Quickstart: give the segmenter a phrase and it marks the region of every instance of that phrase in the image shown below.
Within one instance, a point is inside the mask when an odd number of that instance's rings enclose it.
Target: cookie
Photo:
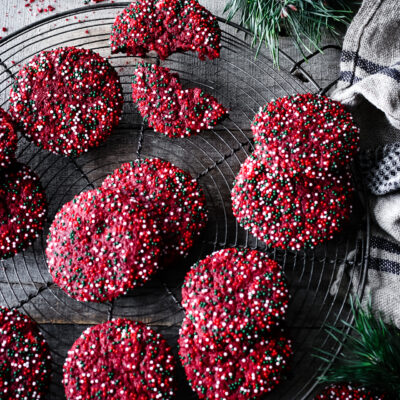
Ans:
[[[199,88],[183,89],[177,74],[171,73],[169,69],[155,65],[144,63],[139,63],[134,73],[132,88],[132,94],[133,100],[136,104],[141,115],[154,130],[171,138],[188,137],[201,131],[212,128],[227,115],[227,111],[216,99]]]
[[[28,166],[14,162],[9,168],[0,171],[0,258],[4,259],[11,257],[20,252],[27,249],[39,235],[42,232],[46,218],[47,206],[46,195],[40,184],[37,176]]]
[[[0,168],[8,167],[15,157],[15,153],[17,146],[18,138],[15,129],[14,124],[10,115],[1,108],[0,109]]]
[[[70,156],[76,156],[103,143],[119,122],[122,110],[123,101],[122,90],[117,73],[107,60],[91,50],[72,47],[66,47],[42,52],[32,58],[19,72],[12,87],[10,95],[10,113],[19,122],[23,134],[37,145],[54,153]]]
[[[117,191],[122,196],[131,197],[140,203],[141,208],[145,209],[158,224],[163,239],[164,251],[171,258],[187,255],[188,251],[192,246],[206,223],[207,219],[206,202],[205,197],[198,183],[190,174],[169,162],[155,158],[150,159],[139,159],[133,162],[124,164],[105,179],[102,185],[103,189]]]
[[[51,360],[48,346],[41,333],[38,331],[36,323],[26,316],[14,309],[9,309],[0,307],[0,391],[2,400],[27,399],[37,400],[44,399],[49,384],[51,369]]]
[[[188,273],[185,279],[182,290],[182,303],[187,315],[194,324],[199,335],[205,342],[212,343],[243,341],[253,336],[269,330],[284,320],[288,304],[289,297],[286,280],[281,267],[275,261],[268,258],[265,253],[256,250],[229,248],[214,253],[194,265]]]
[[[269,164],[256,152],[245,161],[240,170],[231,193],[233,213],[240,225],[257,237],[271,246],[286,249],[298,250],[304,248],[311,248],[324,241],[333,238],[333,235],[341,229],[350,216],[352,208],[351,202],[353,189],[351,182],[351,174],[347,171],[343,171],[343,175],[327,172],[321,177],[312,179],[301,176],[292,177],[271,169]]]
[[[335,384],[325,388],[320,394],[315,397],[315,400],[382,400],[386,397],[375,395],[373,392],[361,387],[357,387],[352,385],[346,384]]]
[[[162,337],[144,324],[126,319],[116,319],[87,329],[76,341],[68,353],[63,369],[64,375],[63,382],[67,399],[71,400],[80,399],[92,399],[125,400],[138,399],[142,400],[161,399],[165,400],[174,398],[175,390],[175,363],[171,349]]]
[[[359,130],[354,123],[352,117],[341,104],[324,96],[308,93],[283,97],[266,104],[255,116],[252,125],[252,129],[256,145],[264,150],[265,156],[270,164],[274,164],[281,170],[285,170],[292,175],[300,174],[311,178],[318,177],[329,171],[348,166],[352,160],[358,149],[359,135]]]
[[[283,374],[287,369],[288,361],[292,354],[291,342],[282,334],[278,334],[274,337],[268,338],[260,338],[253,342],[234,344],[227,344],[225,348],[217,350],[202,341],[199,337],[193,323],[189,318],[185,318],[179,335],[179,355],[189,383],[200,399],[217,400],[248,400],[257,399],[274,389],[280,382]]]
[[[56,215],[50,229],[46,251],[49,270],[55,283],[75,300],[100,302],[109,301],[146,282],[158,270],[161,242],[156,224],[142,208],[132,199],[125,197],[121,198],[114,192],[102,190],[93,190],[79,194],[71,201],[65,204]]]
[[[131,56],[145,57],[150,51],[155,51],[161,59],[166,59],[171,53],[192,51],[197,52],[199,58],[203,60],[207,57],[211,59],[218,58],[220,54],[220,42],[221,32],[216,18],[205,8],[199,4],[197,0],[134,0],[122,13],[117,16],[113,26],[110,40],[112,53],[125,53]]]

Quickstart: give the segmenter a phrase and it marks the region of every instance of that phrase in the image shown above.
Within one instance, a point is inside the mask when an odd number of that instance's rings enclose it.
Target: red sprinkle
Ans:
[[[349,170],[328,172],[317,178],[312,179],[302,175],[297,175],[293,177],[278,167],[271,164],[262,150],[258,148],[242,165],[231,193],[232,197],[233,213],[241,226],[248,230],[256,237],[264,241],[271,246],[286,249],[300,250],[306,247],[311,248],[324,241],[332,238],[334,233],[338,232],[349,218],[352,208],[351,203],[353,189]]]
[[[139,159],[131,163],[123,164],[104,180],[102,187],[108,190],[118,191],[122,198],[127,196],[132,197],[140,203],[142,207],[148,211],[153,219],[157,221],[162,234],[165,262],[171,261],[180,256],[186,255],[205,226],[207,220],[206,199],[197,181],[187,172],[175,166],[171,163],[157,158],[151,159]]]
[[[10,93],[10,112],[15,119],[22,122],[21,127],[25,135],[37,145],[55,153],[70,156],[76,156],[105,141],[119,122],[123,103],[122,90],[117,73],[107,60],[91,50],[67,47],[48,51],[43,51],[31,59],[19,72]]]
[[[358,150],[359,130],[355,125],[352,117],[341,104],[324,96],[307,93],[279,98],[266,104],[255,116],[252,125],[252,129],[256,145],[265,152],[265,156],[271,165],[275,165],[291,175],[302,174],[312,178],[321,176],[328,171],[339,168],[348,166]]]
[[[47,205],[46,196],[39,182],[38,178],[28,166],[14,162],[7,168],[0,171],[0,258],[8,258],[29,247],[42,231],[46,218]]]
[[[194,265],[187,274],[182,289],[182,304],[185,309],[187,317],[191,319],[200,338],[217,348],[228,343],[245,343],[258,335],[268,332],[281,323],[285,318],[289,297],[286,279],[281,266],[262,252],[256,250],[229,248],[214,253]]]
[[[80,301],[92,301],[97,302],[110,301],[125,293],[130,289],[143,285],[159,269],[159,261],[161,239],[155,222],[141,206],[132,198],[121,198],[116,191],[102,190],[92,190],[80,194],[71,201],[65,204],[56,215],[51,226],[46,251],[49,269],[55,283],[72,297]]]
[[[200,59],[207,57],[211,59],[218,58],[220,54],[220,42],[221,32],[216,18],[196,0],[177,1],[173,0],[143,0],[132,2],[116,19],[112,28],[111,41],[111,53],[123,52],[129,55],[142,57],[152,50],[156,51],[162,60],[171,54],[177,52],[196,51]]]
[[[172,73],[169,69],[155,65],[144,63],[139,63],[134,73],[132,88],[133,91],[132,96],[142,116],[153,129],[170,137],[187,137],[198,133],[202,130],[211,129],[220,121],[227,116],[228,111],[212,96],[199,88],[183,89],[177,74]]]
[[[288,368],[288,362],[293,353],[291,341],[286,338],[283,331],[277,331],[272,338],[261,336],[256,340],[245,343],[222,343],[226,346],[217,349],[211,344],[202,339],[190,318],[186,317],[183,322],[178,341],[179,345],[179,355],[190,385],[200,399],[217,400],[246,400],[259,398],[270,392],[281,382],[282,376]]]
[[[0,307],[0,388],[1,398],[5,400],[20,399],[24,399],[39,400],[44,398],[47,390],[50,378],[50,364],[51,360],[48,346],[42,335],[39,331],[35,322],[28,317],[13,309],[11,310],[6,308]]]
[[[136,322],[125,319],[116,319],[87,329],[76,341],[68,353],[64,366],[64,373],[63,382],[67,398],[71,400],[78,399],[136,400],[155,399],[170,400],[174,398],[176,390],[175,373],[176,367],[172,350],[163,337],[141,322]]]
[[[384,400],[386,396],[382,395],[380,396],[375,394],[371,391],[361,387],[348,384],[340,384],[327,387],[317,396],[316,396],[315,400]]]
[[[10,115],[1,108],[0,109],[0,167],[4,168],[8,166],[13,161],[15,157],[15,153],[17,146],[18,139],[14,125],[14,123]]]

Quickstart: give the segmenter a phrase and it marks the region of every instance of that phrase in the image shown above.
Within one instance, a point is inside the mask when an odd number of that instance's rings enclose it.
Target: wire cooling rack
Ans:
[[[114,18],[128,3],[118,3],[85,7],[50,17],[16,32],[0,41],[0,106],[8,110],[8,96],[13,77],[22,65],[41,50],[70,46],[90,48],[109,58],[119,74],[123,86],[125,101],[121,124],[104,145],[76,159],[68,159],[39,149],[20,136],[17,156],[20,161],[28,164],[36,171],[46,191],[49,204],[49,218],[44,234],[30,249],[10,259],[1,262],[0,277],[0,304],[7,307],[16,307],[36,320],[50,345],[53,359],[53,375],[48,399],[65,399],[62,384],[62,366],[68,349],[87,326],[103,322],[114,317],[127,317],[147,323],[165,336],[176,352],[177,335],[184,314],[180,302],[180,288],[185,274],[192,263],[221,248],[237,246],[256,248],[266,251],[283,265],[289,281],[292,298],[287,323],[288,334],[292,337],[296,353],[287,381],[269,395],[267,399],[310,399],[315,391],[317,376],[327,367],[311,355],[316,346],[336,353],[340,351],[324,331],[324,324],[338,325],[341,319],[352,322],[347,300],[352,290],[360,292],[364,289],[368,257],[369,219],[356,217],[345,231],[334,240],[312,251],[302,252],[271,251],[239,227],[231,212],[230,189],[241,164],[253,149],[249,122],[264,102],[283,95],[309,91],[325,92],[334,82],[322,87],[303,67],[303,60],[297,62],[281,50],[281,70],[274,69],[270,59],[261,52],[256,60],[254,50],[249,47],[245,31],[234,24],[219,20],[223,32],[221,59],[201,62],[192,54],[176,54],[161,63],[180,74],[184,87],[198,86],[209,92],[231,110],[230,117],[215,129],[190,138],[172,140],[155,133],[144,125],[131,100],[130,78],[137,59],[120,55],[111,56],[108,40]],[[161,272],[148,284],[111,303],[100,304],[76,302],[53,284],[47,268],[44,252],[48,227],[59,208],[80,192],[100,185],[105,176],[124,162],[147,156],[161,157],[192,173],[206,192],[210,223],[187,259]],[[358,252],[358,275],[346,278],[336,272],[352,250]],[[179,370],[180,387],[177,399],[196,399],[186,382],[183,371]],[[350,281],[357,282],[356,287],[351,287]]]

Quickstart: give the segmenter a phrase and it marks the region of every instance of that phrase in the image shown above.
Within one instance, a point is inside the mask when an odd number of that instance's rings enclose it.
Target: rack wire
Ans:
[[[48,221],[43,237],[26,251],[0,263],[0,305],[8,307],[16,307],[36,320],[50,345],[53,359],[53,375],[48,399],[65,399],[62,384],[62,366],[68,349],[86,327],[116,317],[127,317],[145,322],[164,335],[176,351],[176,343],[183,312],[180,302],[180,288],[185,274],[192,263],[221,248],[234,246],[256,248],[267,252],[283,265],[290,284],[292,298],[287,323],[288,332],[293,339],[296,353],[287,382],[270,394],[268,399],[310,399],[317,385],[316,377],[329,367],[311,356],[315,347],[337,352],[341,351],[324,330],[325,324],[338,325],[340,320],[352,321],[347,299],[352,291],[361,293],[365,284],[369,250],[369,218],[354,218],[345,233],[312,251],[297,252],[270,250],[238,226],[231,212],[230,190],[241,164],[253,149],[250,125],[253,116],[266,101],[287,94],[310,91],[325,93],[335,82],[322,87],[304,67],[304,60],[296,61],[288,53],[281,51],[281,69],[274,68],[269,57],[261,52],[257,59],[246,38],[248,32],[233,23],[218,19],[223,33],[221,59],[201,63],[194,54],[175,54],[161,64],[179,73],[185,87],[200,87],[209,92],[231,109],[230,118],[211,131],[189,138],[172,140],[155,133],[144,124],[130,99],[130,79],[136,59],[120,55],[110,56],[108,39],[114,18],[128,3],[96,5],[77,9],[43,19],[0,40],[0,106],[7,109],[10,86],[21,65],[42,50],[65,46],[74,46],[90,48],[109,58],[120,76],[125,98],[123,117],[120,125],[104,145],[77,158],[70,159],[41,150],[23,138],[19,137],[18,160],[31,166],[39,176],[46,191],[49,207]],[[209,222],[202,236],[187,258],[161,272],[148,284],[110,303],[80,303],[70,298],[53,284],[47,269],[44,251],[49,224],[60,207],[80,192],[99,186],[106,175],[124,162],[147,156],[161,157],[192,173],[206,192],[209,214]],[[359,254],[357,276],[338,275],[338,269],[353,251]],[[195,399],[180,368],[178,399]],[[309,57],[309,61],[318,56],[316,52]],[[337,290],[331,291],[334,282]],[[334,45],[326,49],[338,49]]]

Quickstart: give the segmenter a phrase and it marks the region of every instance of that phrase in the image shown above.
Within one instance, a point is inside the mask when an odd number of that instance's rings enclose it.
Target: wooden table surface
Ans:
[[[220,23],[224,33],[224,46],[222,59],[203,63],[191,55],[173,55],[163,64],[180,72],[184,85],[203,87],[220,99],[231,111],[230,119],[211,131],[190,139],[172,140],[162,137],[145,127],[141,155],[156,156],[166,159],[191,172],[199,181],[206,193],[210,217],[208,226],[199,243],[188,258],[172,268],[162,272],[148,285],[110,304],[90,304],[77,302],[69,298],[51,282],[44,257],[45,235],[28,251],[2,263],[0,274],[0,305],[16,307],[36,320],[51,346],[54,363],[53,379],[49,399],[62,399],[61,370],[66,352],[74,341],[87,326],[102,322],[109,318],[125,316],[148,323],[165,335],[175,348],[177,334],[183,314],[180,304],[180,288],[185,272],[193,262],[216,249],[233,245],[263,247],[238,227],[231,213],[229,193],[235,176],[244,160],[252,149],[250,121],[260,106],[273,97],[296,92],[317,91],[314,85],[302,72],[288,73],[294,62],[283,57],[281,71],[272,68],[267,52],[263,51],[256,61],[245,36],[226,24]],[[334,322],[337,318],[346,316],[340,293],[349,291],[349,282],[339,281],[340,290],[335,294],[330,293],[339,263],[355,245],[354,234],[350,233],[346,237],[309,254],[270,253],[283,263],[291,285],[293,298],[288,324],[290,333],[295,342],[298,357],[288,382],[268,399],[299,399],[312,398],[316,368],[320,365],[312,361],[310,354],[314,345],[324,345],[326,338],[320,333],[323,322]],[[98,186],[106,175],[123,162],[136,158],[142,120],[129,99],[129,84],[134,58],[112,56],[110,60],[120,74],[125,96],[124,117],[120,126],[104,145],[75,160],[69,160],[41,151],[21,138],[18,155],[20,161],[28,163],[39,175],[46,190],[50,208],[49,221],[61,205],[80,192]],[[75,19],[67,16],[38,27],[0,46],[0,97],[1,106],[7,109],[9,87],[19,65],[41,49],[56,47],[61,43],[94,48],[105,56],[109,55],[107,40],[109,28],[117,11],[109,9],[100,12],[87,9]],[[27,8],[23,0],[3,0],[0,24],[11,33],[45,17],[84,6],[84,0],[34,1],[32,7],[55,6],[55,11],[36,15]],[[324,55],[317,55],[304,68],[321,88],[337,78],[340,52],[329,48]],[[222,16],[224,1],[202,0],[201,2],[217,15]],[[300,56],[287,39],[282,39],[283,48],[293,60],[301,60]],[[183,399],[195,398],[183,383],[178,398]],[[106,0],[102,4],[112,3]]]

